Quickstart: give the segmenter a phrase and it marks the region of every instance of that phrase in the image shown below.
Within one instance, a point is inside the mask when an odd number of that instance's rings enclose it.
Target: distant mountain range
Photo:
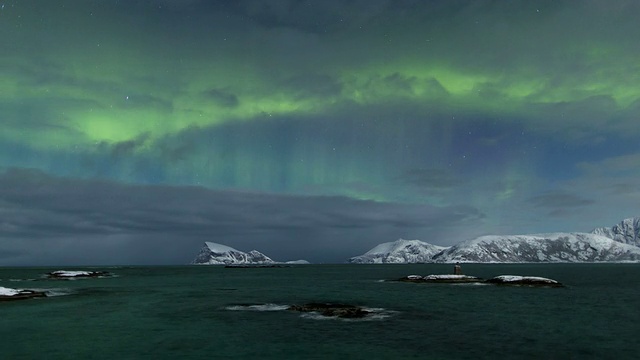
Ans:
[[[489,235],[462,242],[447,248],[441,247],[417,240],[399,240],[378,245],[366,253],[349,259],[349,263],[439,263],[462,262],[496,263],[505,262],[515,263],[528,262],[607,262],[640,261],[640,217],[626,219],[611,228],[596,228],[590,233],[560,233],[521,235]]]
[[[483,263],[492,262],[586,262],[609,261],[631,261],[640,260],[640,247],[621,243],[600,235],[585,233],[553,233],[549,234],[519,235],[495,236],[484,236],[457,244],[433,256],[433,262],[479,262]]]
[[[273,260],[264,254],[256,250],[252,250],[248,252],[243,252],[222,244],[210,242],[206,242],[196,257],[190,264],[205,265],[268,265],[283,264]],[[308,264],[308,262],[303,260],[285,262],[288,264]]]
[[[410,240],[400,239],[396,241],[379,244],[364,254],[350,258],[347,262],[357,264],[412,263],[442,263],[463,262],[496,263],[551,262],[609,262],[640,261],[640,217],[625,219],[612,227],[597,228],[588,233],[560,233],[517,235],[489,235],[462,242],[450,247],[442,247],[418,240]],[[222,265],[264,265],[287,264],[309,264],[305,260],[278,262],[256,250],[243,252],[228,246],[211,242],[206,242],[191,264]]]

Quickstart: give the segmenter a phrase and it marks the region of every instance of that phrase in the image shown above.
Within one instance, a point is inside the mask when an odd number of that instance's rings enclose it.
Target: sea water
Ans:
[[[217,266],[79,268],[0,268],[0,287],[47,290],[49,297],[0,303],[0,358],[5,359],[523,359],[640,359],[640,264],[464,264],[464,274],[487,278],[505,274],[549,277],[565,284],[564,288],[507,287],[494,285],[409,283],[390,281],[412,274],[423,275],[452,273],[451,265],[302,265],[268,268],[228,268]],[[289,305],[310,302],[346,303],[369,308],[376,315],[362,320],[327,318],[318,315],[285,310]],[[43,275],[52,270],[103,270],[115,275],[108,278],[65,280],[47,280]]]

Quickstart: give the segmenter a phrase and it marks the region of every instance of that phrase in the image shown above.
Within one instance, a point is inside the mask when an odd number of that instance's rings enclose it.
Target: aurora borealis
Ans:
[[[0,265],[55,263],[184,263],[190,261],[204,240],[218,242],[247,251],[255,248],[279,260],[302,258],[315,262],[341,262],[378,244],[404,237],[446,246],[478,235],[590,230],[597,226],[609,226],[626,217],[638,215],[640,165],[640,61],[639,3],[635,1],[469,1],[357,0],[345,1],[63,0],[57,1],[7,0],[0,3]]]

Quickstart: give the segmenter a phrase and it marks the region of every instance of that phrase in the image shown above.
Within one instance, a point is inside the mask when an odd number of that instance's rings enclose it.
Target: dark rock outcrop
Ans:
[[[291,305],[287,310],[302,312],[314,312],[327,317],[350,318],[363,318],[370,314],[370,312],[360,307],[352,305],[346,304],[322,303],[306,303],[308,304],[296,305]]]
[[[14,290],[9,292],[0,292],[0,301],[6,301],[21,300],[33,298],[45,297],[47,296],[45,292],[32,290],[22,289],[17,290],[11,289],[6,290]]]
[[[498,285],[519,286],[542,287],[564,287],[563,284],[555,280],[541,277],[527,276],[506,275],[503,275],[492,278],[485,282]]]

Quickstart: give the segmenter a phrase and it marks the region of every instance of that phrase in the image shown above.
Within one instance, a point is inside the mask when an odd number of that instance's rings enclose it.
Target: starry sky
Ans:
[[[639,214],[640,186],[640,28],[637,24],[640,3],[632,0],[539,1],[437,0],[253,0],[221,1],[189,0],[0,0],[0,265],[81,264],[185,264],[194,258],[204,241],[218,242],[246,251],[257,249],[277,260],[341,263],[381,243],[401,238],[422,240],[445,247],[480,235],[592,230]]]

